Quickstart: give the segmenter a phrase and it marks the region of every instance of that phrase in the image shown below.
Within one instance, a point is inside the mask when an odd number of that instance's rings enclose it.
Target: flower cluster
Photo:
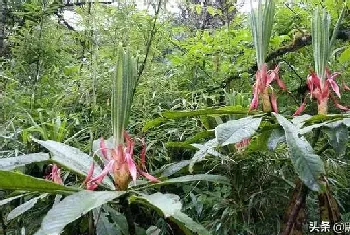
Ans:
[[[49,175],[45,176],[45,179],[50,180],[51,180],[55,183],[63,185],[63,182],[61,176],[61,171],[56,164],[51,165],[50,163],[51,169],[51,173]]]
[[[88,190],[93,190],[97,188],[98,184],[100,184],[106,175],[109,173],[113,176],[116,187],[120,190],[126,190],[131,179],[134,181],[136,181],[138,174],[143,176],[152,182],[160,182],[157,178],[147,173],[146,166],[146,146],[144,141],[142,140],[141,162],[140,166],[136,165],[133,156],[133,152],[135,144],[129,135],[124,131],[124,136],[126,144],[124,145],[120,144],[112,149],[108,149],[106,146],[103,138],[101,138],[100,143],[100,150],[105,162],[105,166],[103,170],[100,174],[95,177],[92,177],[94,169],[94,165],[93,163],[86,178],[84,182]]]
[[[326,113],[327,104],[329,97],[331,97],[336,107],[340,109],[345,111],[349,110],[349,108],[339,104],[336,99],[330,91],[330,87],[340,99],[341,97],[340,90],[338,85],[335,80],[336,77],[340,75],[340,73],[336,72],[332,74],[327,68],[326,70],[326,75],[327,79],[323,82],[317,75],[316,73],[312,72],[307,78],[308,93],[311,99],[314,98],[317,100],[319,108],[319,113]],[[306,97],[301,105],[293,115],[296,116],[301,114],[305,108],[306,104]],[[345,90],[350,90],[345,84],[343,81],[343,86]]]
[[[286,90],[286,87],[283,81],[280,79],[279,74],[279,66],[277,65],[275,69],[267,71],[267,66],[266,64],[262,64],[261,68],[256,72],[256,81],[253,88],[253,97],[252,102],[251,102],[249,111],[254,110],[252,109],[257,109],[259,104],[259,95],[263,95],[264,93],[268,92],[267,90],[270,86],[271,83],[276,80],[277,83],[281,89]],[[273,111],[277,113],[278,112],[277,103],[277,99],[273,91],[273,89],[271,93],[271,94],[266,93],[269,97]]]

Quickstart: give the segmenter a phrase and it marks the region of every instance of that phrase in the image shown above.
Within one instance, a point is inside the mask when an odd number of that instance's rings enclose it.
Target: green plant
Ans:
[[[45,192],[31,199],[10,212],[7,218],[9,220],[13,219],[34,207],[37,202],[51,194],[58,194],[69,195],[62,200],[56,197],[54,205],[44,218],[40,228],[36,234],[57,234],[62,232],[65,226],[92,210],[97,214],[102,213],[102,218],[93,216],[97,230],[100,223],[106,223],[111,225],[103,216],[107,209],[101,209],[102,205],[112,202],[120,204],[125,213],[125,219],[128,225],[128,232],[135,235],[136,231],[134,220],[128,204],[139,204],[148,206],[155,209],[158,213],[179,226],[180,231],[184,234],[209,234],[205,228],[191,219],[185,214],[181,212],[182,205],[179,196],[172,194],[155,193],[151,194],[147,193],[153,188],[165,185],[204,180],[219,183],[229,184],[224,176],[205,174],[191,175],[168,179],[157,179],[146,172],[145,148],[142,150],[141,157],[142,168],[136,166],[133,157],[134,143],[127,134],[122,135],[127,124],[136,83],[136,70],[134,60],[129,52],[124,52],[123,48],[119,47],[118,52],[116,71],[113,84],[112,109],[113,137],[110,144],[103,141],[98,141],[98,146],[95,153],[100,152],[102,156],[101,160],[106,160],[103,170],[93,158],[77,149],[55,141],[49,140],[43,140],[32,139],[50,151],[52,155],[44,153],[37,153],[10,158],[0,159],[0,188],[10,190],[22,190],[28,192]],[[41,162],[44,161],[54,162],[78,174],[86,177],[80,186],[75,182],[73,186],[63,186],[65,180],[61,178],[61,171],[56,164],[52,165],[51,173],[46,177],[54,182],[53,183],[17,173],[5,171],[34,162]],[[143,181],[139,182],[135,181],[138,173],[151,180],[154,184]],[[20,195],[3,200],[0,205],[5,204],[27,194],[21,193]],[[106,189],[103,191],[89,192],[99,187]],[[113,206],[112,213],[117,214],[117,207]],[[118,221],[114,221],[119,226],[123,226]],[[108,174],[112,175],[113,180],[109,179]],[[133,183],[129,184],[131,176]],[[111,231],[117,232],[115,227]],[[86,187],[87,191],[81,188]]]

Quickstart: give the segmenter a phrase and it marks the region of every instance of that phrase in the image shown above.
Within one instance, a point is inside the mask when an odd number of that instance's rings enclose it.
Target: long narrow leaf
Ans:
[[[253,9],[251,5],[251,10],[250,17],[252,32],[254,44],[256,51],[256,56],[259,69],[263,63],[264,65],[267,54],[269,43],[271,37],[275,11],[275,4],[273,0],[265,0],[265,3],[263,7],[262,0],[259,0],[257,9]],[[252,0],[251,3],[252,6]]]
[[[61,143],[50,140],[44,141],[33,139],[33,140],[41,145],[47,149],[53,154],[52,159],[54,161],[79,174],[86,176],[90,169],[93,162],[93,158],[86,154],[82,152],[78,149]],[[104,184],[108,185],[108,188],[115,189],[113,182],[106,176],[103,181]],[[100,174],[103,170],[95,163],[94,173],[94,177]]]
[[[7,215],[7,219],[8,221],[13,219],[17,217],[34,207],[38,200],[45,198],[45,197],[49,195],[46,193],[31,199],[22,204],[14,209]]]
[[[135,59],[131,55],[130,51],[128,49],[125,53],[123,48],[120,45],[118,48],[116,69],[115,73],[113,77],[112,98],[112,105],[111,109],[112,121],[112,126],[115,145],[123,143],[123,132],[127,125],[130,113],[131,105],[134,93],[136,82],[136,66]]]
[[[16,167],[23,166],[27,164],[30,164],[35,162],[39,162],[48,161],[50,158],[49,154],[45,153],[33,153],[31,154],[23,155],[15,157],[5,158],[1,158],[0,161],[0,170],[12,170],[16,168]]]
[[[30,176],[19,173],[8,171],[0,171],[0,189],[9,190],[33,191],[40,192],[54,193],[57,194],[61,193],[65,194],[69,194],[82,190],[78,188],[69,187],[61,185],[42,179],[35,178]]]

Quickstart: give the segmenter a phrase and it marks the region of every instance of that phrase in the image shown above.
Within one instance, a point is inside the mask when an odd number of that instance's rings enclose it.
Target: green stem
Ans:
[[[320,155],[322,153],[331,146],[328,141],[321,149],[316,152],[317,155]]]
[[[124,213],[127,221],[129,233],[131,235],[136,235],[136,231],[134,217],[132,215],[131,211],[130,206],[126,197],[125,197],[121,199],[120,202],[124,210]]]

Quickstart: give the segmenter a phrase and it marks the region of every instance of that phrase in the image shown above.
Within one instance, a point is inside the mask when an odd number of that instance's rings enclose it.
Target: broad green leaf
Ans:
[[[8,171],[0,171],[0,189],[9,190],[13,190],[32,191],[52,193],[58,194],[61,193],[65,194],[69,194],[82,190],[78,188],[69,187],[61,185],[42,179],[35,178],[30,176],[19,173]]]
[[[271,150],[275,150],[278,144],[285,142],[285,132],[283,130],[279,129],[274,129],[276,130],[273,130],[268,140],[268,149]]]
[[[14,209],[7,215],[7,219],[8,221],[13,219],[17,217],[34,207],[38,200],[45,198],[45,197],[49,195],[46,193],[31,199],[20,205]]]
[[[142,131],[145,132],[150,129],[154,127],[160,126],[162,124],[168,121],[168,119],[163,117],[159,117],[157,118],[147,122],[143,128]]]
[[[195,10],[198,16],[199,15],[201,14],[202,8],[200,4],[196,4],[195,6]]]
[[[78,149],[67,145],[62,143],[57,142],[50,140],[44,141],[33,139],[33,140],[41,145],[50,151],[53,155],[52,160],[69,169],[84,176],[86,176],[91,167],[93,162],[93,158],[86,154],[82,152]],[[114,190],[115,188],[113,182],[106,176],[103,181],[104,184],[108,185],[108,187]],[[93,175],[94,177],[100,174],[103,170],[95,163],[94,171]]]
[[[350,47],[349,47],[344,51],[343,51],[341,55],[340,55],[338,59],[341,64],[348,63],[350,63]]]
[[[161,234],[161,230],[157,227],[155,226],[151,226],[146,230],[146,234],[149,235],[159,235]]]
[[[139,203],[153,208],[160,214],[176,223],[186,234],[192,234],[194,233],[200,235],[205,235],[210,233],[201,225],[192,220],[190,217],[181,212],[182,206],[179,195],[169,194],[156,193],[151,195],[141,194],[138,196],[134,195],[129,198],[130,203]]]
[[[215,133],[217,141],[220,145],[224,146],[230,144],[238,143],[244,139],[249,138],[257,131],[262,120],[262,118],[246,117],[247,118],[243,118],[236,120],[231,120],[225,123],[218,125],[215,129]]]
[[[185,141],[181,142],[168,142],[164,145],[168,148],[177,148],[194,149],[199,149],[190,144],[192,144],[198,142],[203,139],[206,138],[210,137],[214,137],[215,134],[214,131],[203,131],[196,134],[196,135],[190,138]]]
[[[193,144],[191,145],[199,149],[198,150],[193,157],[189,165],[189,170],[192,174],[193,170],[193,167],[195,163],[203,160],[208,154],[211,155],[219,157],[222,155],[214,149],[216,148],[218,144],[216,139],[212,139],[203,144],[204,145],[198,144]]]
[[[0,170],[12,170],[16,168],[17,167],[36,162],[41,162],[50,160],[50,158],[49,154],[45,153],[31,153],[33,154],[22,155],[15,157],[4,158],[0,158]]]
[[[342,124],[348,127],[350,126],[350,118],[343,118],[345,119],[338,120],[334,120],[332,119],[328,121],[326,121],[319,123],[307,126],[299,130],[299,134],[304,134],[309,132],[315,129],[326,126],[327,127],[333,128]]]
[[[350,127],[350,118],[343,118],[345,119],[334,121],[335,122],[326,123],[325,126],[332,128],[333,128],[342,124],[343,124],[348,127]]]
[[[259,133],[250,139],[250,141],[248,144],[247,149],[246,147],[247,152],[252,153],[258,151],[267,151],[268,149],[268,141],[271,134],[272,130],[264,129],[266,130],[263,130]]]
[[[162,173],[161,172],[161,177],[168,177],[180,171],[184,168],[190,164],[190,160],[185,160],[175,163],[173,163],[166,167]]]
[[[210,6],[208,6],[207,9],[208,13],[212,16],[214,16],[216,13],[216,11],[214,7]]]
[[[280,125],[284,128],[285,132],[286,140],[289,150],[291,160],[293,164],[295,170],[299,176],[302,181],[312,190],[321,192],[323,189],[319,181],[321,174],[325,174],[324,165],[322,161],[319,156],[315,154],[311,146],[304,137],[298,137],[299,129],[295,126],[285,118],[278,114],[274,114],[278,121]]]
[[[235,105],[237,106],[228,106],[217,108],[210,108],[186,111],[166,111],[161,113],[161,117],[152,120],[147,122],[145,126],[143,127],[143,131],[146,131],[152,128],[160,125],[164,123],[170,119],[176,119],[188,117],[193,117],[207,115],[224,115],[229,114],[246,115],[248,112],[248,108],[243,107],[239,105]],[[253,111],[250,113],[254,114],[258,112]]]
[[[96,235],[111,235],[122,234],[127,235],[127,233],[122,233],[122,231],[118,228],[118,224],[117,224],[113,221],[115,223],[111,223],[108,218],[108,213],[105,212],[100,209],[94,209],[93,212],[93,217],[95,222],[96,230]]]
[[[128,235],[129,235],[127,219],[126,219],[125,215],[119,212],[115,209],[107,205],[103,205],[102,207],[104,210],[105,211],[109,213],[111,220],[120,232],[119,234]]]
[[[170,179],[158,183],[158,185],[170,184],[177,183],[182,183],[196,181],[205,181],[229,185],[230,183],[229,179],[227,177],[219,175],[203,174],[198,174],[194,175],[188,175]]]
[[[59,203],[53,206],[52,208],[43,219],[40,230],[35,234],[60,234],[63,230],[66,225],[70,223],[84,215],[91,210],[104,204],[112,200],[125,194],[125,192],[121,191],[88,191],[84,190],[69,196],[68,196]]]
[[[156,193],[151,195],[141,194],[139,195],[142,195],[141,198],[145,199],[152,205],[159,209],[166,218],[174,215],[176,211],[180,211],[182,208],[182,204],[179,196],[174,194],[163,194],[158,192]],[[132,197],[131,195],[130,201],[132,201],[133,195]],[[135,197],[137,197],[138,196],[133,196]]]
[[[299,128],[301,128],[305,123],[305,121],[311,118],[312,118],[312,116],[307,114],[302,114],[304,115],[292,117],[294,118],[290,121],[293,123],[293,124]]]
[[[14,200],[24,196],[23,193],[22,195],[18,195],[13,197],[7,198],[0,201],[0,206],[4,205]]]
[[[199,235],[208,235],[210,234],[208,230],[200,224],[195,221],[186,214],[179,211],[177,211],[170,219],[178,224],[180,228],[184,231],[186,235],[198,234]]]
[[[309,125],[318,124],[322,122],[331,121],[343,120],[344,119],[349,118],[349,115],[345,114],[328,114],[330,115],[316,114],[318,115],[314,115],[307,119],[303,121],[304,123],[302,124]]]
[[[191,150],[195,150],[198,148],[196,148],[192,145],[188,143],[184,142],[168,142],[164,144],[167,149],[172,148],[179,148]]]
[[[337,155],[341,156],[345,154],[347,146],[349,136],[348,132],[348,128],[343,123],[332,128],[328,128],[324,129],[324,132],[327,134],[329,143],[334,149]]]

